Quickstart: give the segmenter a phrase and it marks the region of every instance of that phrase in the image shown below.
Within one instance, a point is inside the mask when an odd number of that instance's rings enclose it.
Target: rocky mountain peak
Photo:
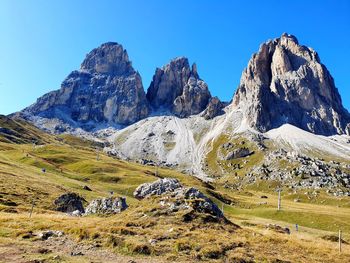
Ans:
[[[119,44],[111,42],[104,44],[88,53],[79,70],[74,71],[68,75],[66,79],[62,82],[60,89],[46,94],[39,98],[37,102],[22,111],[27,116],[37,116],[49,119],[58,119],[73,126],[82,127],[82,125],[88,124],[87,129],[94,124],[106,123],[127,125],[135,122],[148,116],[149,111],[149,107],[143,87],[140,75],[134,70],[130,61],[126,50]],[[61,127],[56,127],[58,132],[62,132]]]
[[[134,74],[136,73],[132,66],[132,64],[129,60],[127,52],[123,47],[123,46],[115,42],[109,42],[103,44],[99,47],[94,49],[88,53],[85,59],[81,65],[81,71],[92,73],[106,74],[115,76],[120,75],[124,76]]]
[[[150,86],[147,92],[147,98],[154,109],[167,109],[174,114],[180,117],[185,117],[202,112],[207,106],[211,97],[207,84],[202,80],[199,77],[196,64],[194,64],[190,67],[188,59],[184,57],[179,57],[172,60],[166,65],[156,71]]]
[[[247,123],[258,130],[264,132],[288,123],[308,131],[318,134],[326,135],[350,133],[350,115],[343,106],[340,95],[328,70],[320,61],[318,54],[312,49],[300,44],[295,36],[284,33],[281,37],[262,44],[258,52],[254,54],[242,74],[240,84],[233,98],[233,107],[242,110]]]

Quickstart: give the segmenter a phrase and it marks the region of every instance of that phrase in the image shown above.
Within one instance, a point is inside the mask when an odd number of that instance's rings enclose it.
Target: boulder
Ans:
[[[252,152],[247,148],[240,148],[238,149],[237,149],[231,152],[229,152],[225,158],[225,160],[230,160],[240,158],[242,158],[250,155],[254,152]]]
[[[42,240],[46,240],[53,237],[60,237],[64,235],[65,234],[61,231],[49,230],[45,231],[44,231],[38,234],[40,235],[38,235]]]
[[[75,193],[66,193],[57,198],[54,202],[55,208],[58,211],[69,213],[71,213],[77,210],[78,210],[82,213],[84,213],[84,210],[83,203],[85,200],[77,194]]]
[[[86,208],[85,215],[94,214],[115,214],[119,213],[123,211],[128,208],[125,197],[112,198],[114,197],[110,197],[108,198],[102,198],[93,200]]]
[[[177,179],[171,178],[163,178],[165,179],[160,179],[152,183],[148,183],[140,185],[134,192],[134,196],[139,199],[151,196],[162,196],[160,203],[162,207],[165,207],[169,213],[176,212],[182,210],[191,210],[198,213],[209,214],[214,217],[218,219],[224,218],[222,211],[218,208],[216,204],[210,200],[210,199],[197,189],[192,187],[185,188],[181,185]]]
[[[133,194],[135,198],[140,199],[154,195],[160,195],[166,193],[174,192],[177,189],[181,188],[182,186],[178,180],[173,178],[163,178],[165,179],[160,179],[152,183],[146,183],[141,185],[137,187]]]

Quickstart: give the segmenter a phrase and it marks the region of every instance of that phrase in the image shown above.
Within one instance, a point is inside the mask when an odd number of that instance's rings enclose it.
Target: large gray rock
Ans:
[[[85,214],[87,215],[92,214],[116,214],[121,212],[126,209],[127,209],[128,205],[127,207],[126,199],[122,197],[116,198],[108,197],[110,198],[105,198],[97,199],[93,200],[86,208]]]
[[[160,179],[152,183],[148,183],[142,184],[136,188],[136,189],[133,194],[135,198],[141,199],[154,195],[160,195],[166,193],[174,192],[177,189],[182,188],[182,186],[178,180],[174,178],[163,178],[165,179]]]
[[[229,152],[225,158],[225,160],[230,160],[240,158],[242,158],[250,155],[254,152],[251,152],[248,148],[242,147],[244,148],[239,148],[231,152]]]
[[[134,70],[128,57],[126,50],[120,45],[116,43],[106,43],[91,51],[81,65],[80,70],[72,72],[61,84],[61,89],[46,94],[38,99],[36,103],[23,110],[24,115],[35,115],[47,118],[57,118],[69,123],[101,123],[130,124],[148,116],[149,108],[139,73]]]
[[[81,212],[81,213],[85,213],[84,212],[83,202],[86,200],[75,193],[67,193],[60,196],[54,201],[55,209],[58,211],[64,212],[71,213],[77,210]]]
[[[350,133],[350,115],[344,107],[333,79],[326,67],[321,63],[318,55],[313,49],[300,45],[295,37],[284,33],[280,38],[269,41],[261,45],[259,51],[252,57],[242,75],[240,84],[233,98],[233,107],[242,110],[248,124],[260,131],[264,132],[288,123],[313,133],[326,135]]]
[[[207,106],[211,97],[207,84],[202,80],[199,77],[197,70],[196,64],[193,64],[191,69],[187,58],[180,57],[173,60],[168,64],[162,67],[161,69],[157,68],[154,76],[147,93],[147,98],[154,109],[165,109],[180,117],[187,117],[202,112]]]

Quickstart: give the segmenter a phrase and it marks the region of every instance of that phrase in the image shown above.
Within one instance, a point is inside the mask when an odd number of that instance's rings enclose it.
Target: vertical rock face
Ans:
[[[160,69],[157,69],[147,93],[147,98],[154,109],[168,109],[172,113],[180,117],[187,117],[191,115],[200,113],[206,108],[211,97],[207,84],[199,78],[196,65],[194,63],[191,69],[187,58],[182,57],[172,60],[171,62]]]
[[[225,107],[225,103],[221,102],[218,97],[212,97],[209,101],[207,108],[204,110],[201,116],[205,118],[207,120],[211,119],[219,115],[225,114],[224,113],[223,108]]]
[[[326,135],[350,133],[350,115],[344,107],[333,79],[326,67],[321,63],[317,53],[310,48],[300,45],[295,37],[284,33],[281,37],[262,44],[258,52],[252,57],[242,75],[240,84],[233,98],[233,107],[242,110],[249,125],[262,132],[278,127],[283,124],[289,123],[305,130],[318,134]]]
[[[36,103],[24,110],[25,113],[50,118],[58,118],[67,121],[73,121],[82,123],[89,122],[109,122],[119,124],[130,124],[146,117],[149,112],[149,107],[147,102],[140,75],[133,68],[126,52],[121,45],[114,43],[106,43],[91,51],[81,65],[80,70],[74,71],[62,82],[60,90],[54,91],[47,94],[38,99]]]

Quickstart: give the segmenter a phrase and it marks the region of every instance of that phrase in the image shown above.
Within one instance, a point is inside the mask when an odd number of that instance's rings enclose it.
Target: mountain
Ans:
[[[202,80],[199,77],[196,64],[193,64],[191,69],[189,65],[188,59],[184,57],[180,57],[173,60],[168,64],[162,67],[161,69],[157,68],[147,92],[147,98],[154,109],[167,109],[175,115],[183,118],[200,113],[207,107],[211,97],[207,84]]]
[[[189,66],[188,58],[182,57],[174,59],[168,64],[161,68],[157,68],[151,84],[146,94],[143,87],[141,77],[133,68],[126,51],[120,44],[110,42],[103,44],[90,52],[82,63],[80,69],[72,72],[62,83],[60,89],[46,94],[39,98],[37,102],[21,111],[18,115],[32,122],[37,126],[53,133],[69,132],[80,135],[103,128],[114,127],[122,127],[136,122],[147,117],[153,112],[169,113],[182,118],[188,117],[203,112],[203,117],[208,120],[223,113],[222,109],[225,105],[216,97],[212,97],[205,82],[199,78],[196,64]]]
[[[300,45],[295,37],[284,33],[281,37],[262,44],[258,52],[253,55],[242,75],[240,83],[233,100],[233,106],[244,113],[244,117],[249,126],[254,128],[261,132],[265,132],[271,129],[279,127],[284,124],[288,123],[310,132],[323,135],[350,134],[350,113],[343,107],[341,99],[332,77],[327,69],[321,62],[318,55],[313,49]]]
[[[42,262],[47,261],[88,262],[181,262],[299,262],[301,258],[303,262],[350,262],[348,235],[341,237],[342,253],[334,249],[339,229],[346,233],[350,232],[350,143],[348,113],[343,107],[331,76],[311,49],[299,45],[295,37],[285,34],[280,38],[265,43],[253,57],[243,74],[241,83],[232,101],[227,104],[211,96],[207,84],[200,78],[195,63],[191,68],[187,58],[177,58],[156,71],[146,95],[143,89],[140,75],[134,70],[123,47],[115,43],[106,43],[89,53],[78,71],[72,72],[62,84],[61,89],[45,95],[34,104],[14,116],[0,116],[0,258],[7,262]],[[42,129],[61,135],[45,133]],[[36,126],[19,117],[24,117]]]
[[[172,167],[207,181],[220,180],[234,174],[238,176],[229,180],[236,187],[257,182],[257,180],[273,181],[278,180],[292,187],[327,187],[335,193],[348,194],[342,187],[350,187],[349,167],[350,145],[349,128],[350,118],[342,103],[332,77],[315,52],[310,48],[300,45],[294,36],[284,34],[279,38],[264,43],[250,61],[242,75],[241,82],[231,103],[227,104],[212,96],[207,85],[199,76],[196,64],[190,65],[186,57],[175,58],[166,65],[156,70],[146,95],[143,89],[140,76],[132,67],[125,50],[117,43],[106,43],[89,53],[78,71],[74,71],[62,84],[61,89],[43,96],[33,105],[24,110],[21,114],[40,128],[56,133],[67,133],[106,142],[104,151],[116,157],[146,164]],[[294,173],[303,174],[302,186]],[[330,162],[329,158],[339,163],[338,168]],[[300,168],[296,172],[295,165]]]
[[[139,73],[134,70],[128,57],[126,50],[120,45],[116,43],[106,43],[90,52],[82,63],[80,69],[69,74],[67,78],[63,81],[59,90],[53,91],[39,98],[36,103],[23,110],[24,115],[29,116],[37,116],[49,119],[56,118],[73,126],[89,127],[85,124],[94,123],[108,123],[126,125],[133,123],[146,117],[149,112],[149,108],[148,104]]]

